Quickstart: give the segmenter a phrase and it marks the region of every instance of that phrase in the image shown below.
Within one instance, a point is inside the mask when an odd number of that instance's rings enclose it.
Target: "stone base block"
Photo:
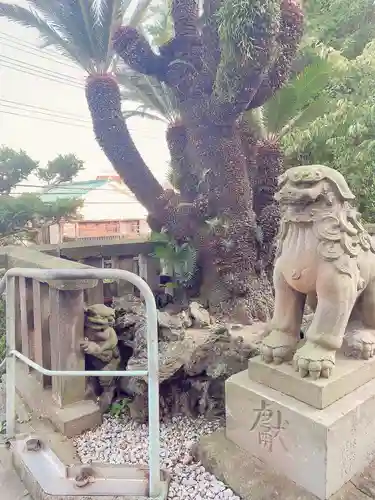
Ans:
[[[246,452],[226,438],[224,431],[218,431],[209,435],[203,436],[193,448],[192,452],[197,461],[200,461],[207,471],[211,473],[228,486],[243,500],[317,500],[316,496],[308,492],[283,475],[266,466],[261,460]],[[347,483],[335,494],[328,500],[369,500],[375,498],[375,463],[351,481]]]
[[[26,373],[24,367],[17,362],[16,381],[16,389],[19,396],[25,405],[30,409],[32,414],[37,417],[47,418],[59,432],[65,436],[70,437],[78,435],[87,430],[94,428],[102,423],[102,416],[98,405],[92,401],[84,400],[68,405],[63,408],[59,408],[53,399],[51,390],[43,388],[33,373]]]
[[[228,378],[226,385],[226,437],[240,447],[261,460],[269,467],[284,475],[322,500],[328,499],[356,474],[364,469],[372,460],[375,455],[375,380],[371,381],[322,410],[315,409],[304,403],[249,379],[247,370]]]
[[[293,368],[291,363],[284,363],[280,365],[271,364],[267,364],[262,361],[259,356],[252,358],[249,362],[249,376],[251,380],[258,382],[306,403],[318,409],[322,409],[335,402],[364,384],[375,378],[375,357],[369,360],[353,359],[348,358],[338,351],[336,359],[336,366],[330,378],[326,379],[322,378],[315,381],[308,377],[302,378]]]

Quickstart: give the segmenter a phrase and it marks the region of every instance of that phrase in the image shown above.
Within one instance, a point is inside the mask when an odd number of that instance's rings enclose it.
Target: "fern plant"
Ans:
[[[189,282],[194,278],[197,270],[197,250],[188,242],[178,244],[175,239],[165,232],[158,233],[154,232],[151,235],[151,241],[155,243],[154,250],[152,256],[160,260],[161,266],[169,276],[173,279],[172,286],[188,286]]]
[[[123,413],[129,405],[130,399],[126,398],[124,398],[114,403],[113,402],[109,410],[109,415],[114,418],[119,418]]]

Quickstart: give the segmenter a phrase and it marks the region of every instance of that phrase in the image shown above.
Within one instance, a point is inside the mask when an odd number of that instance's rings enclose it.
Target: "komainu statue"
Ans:
[[[87,370],[116,371],[120,363],[120,357],[118,347],[118,340],[117,335],[113,327],[115,320],[115,310],[102,304],[97,304],[87,308],[85,314],[85,340],[81,342],[81,349],[85,356]],[[94,380],[90,379],[92,389],[95,395],[99,397],[100,408],[103,412],[107,410],[112,402],[115,390],[115,385],[113,377],[103,376]]]
[[[275,302],[274,314],[261,344],[261,353],[263,361],[278,363],[293,360],[294,367],[303,377],[309,375],[314,379],[329,377],[334,367],[336,351],[342,347],[344,340],[350,344],[359,357],[367,359],[375,354],[375,250],[374,243],[360,221],[359,214],[351,204],[355,198],[342,175],[337,171],[325,166],[315,165],[290,168],[279,179],[279,190],[276,197],[280,204],[282,215],[274,272]],[[301,324],[306,300],[314,312],[313,320],[306,332],[304,345],[298,344]],[[356,325],[354,332],[349,330],[352,324]]]

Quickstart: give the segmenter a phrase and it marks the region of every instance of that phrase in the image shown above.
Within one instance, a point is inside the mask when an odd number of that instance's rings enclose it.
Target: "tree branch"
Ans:
[[[201,32],[202,50],[202,65],[200,73],[198,74],[193,87],[191,90],[191,95],[200,97],[204,95],[210,96],[212,93],[221,54],[217,20],[217,13],[223,1],[224,0],[205,0],[204,7],[204,12],[202,18],[203,24]]]
[[[171,166],[177,178],[177,187],[185,199],[190,202],[194,202],[198,194],[199,180],[198,176],[194,174],[191,162],[189,161],[189,157],[187,149],[188,143],[188,139],[185,126],[181,123],[177,123],[168,127],[166,136],[167,142],[171,157]]]
[[[96,76],[87,79],[86,90],[86,95],[93,123],[95,135],[99,144],[115,169],[140,202],[148,211],[157,215],[163,207],[160,201],[164,191],[147,166],[137,149],[131,137],[122,115],[120,91],[116,81],[112,78],[107,76],[100,77]]]
[[[174,25],[174,29],[176,37],[196,36],[198,33],[197,27],[198,23],[198,2],[195,0],[172,0],[172,4],[171,13]]]
[[[97,140],[108,158],[125,183],[144,207],[148,210],[151,216],[151,220],[155,219],[168,229],[177,238],[185,238],[194,234],[196,230],[196,208],[191,204],[187,203],[176,193],[170,190],[165,192],[148,168],[133,142],[122,115],[121,108],[121,101],[119,88],[114,78],[106,76],[101,77],[95,76],[87,79],[86,94]]]
[[[156,77],[160,81],[164,81],[167,63],[165,58],[154,53],[150,45],[144,36],[138,32],[135,28],[128,26],[121,26],[115,33],[113,39],[113,47],[115,51],[124,61],[130,68],[140,73]]]
[[[221,57],[216,76],[211,107],[212,120],[218,123],[234,123],[237,118],[247,107],[256,93],[275,57],[276,41],[279,31],[280,0],[254,0],[250,2],[244,2],[240,0],[224,0],[217,14],[221,49]]]
[[[173,21],[175,34],[174,38],[169,42],[160,48],[160,52],[168,61],[168,65],[166,81],[171,87],[175,89],[177,95],[181,101],[186,100],[192,88],[194,82],[202,68],[202,53],[203,49],[201,37],[198,27],[198,4],[196,0],[172,0],[172,6],[171,13]]]
[[[280,53],[276,60],[264,78],[256,94],[247,109],[253,109],[263,105],[267,100],[271,98],[278,89],[280,89],[290,76],[293,59],[295,58],[303,33],[304,16],[298,0],[283,0],[281,4],[281,16],[280,31],[277,40]]]

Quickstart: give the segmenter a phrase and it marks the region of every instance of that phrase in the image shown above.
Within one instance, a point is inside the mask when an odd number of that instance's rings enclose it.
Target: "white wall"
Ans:
[[[90,191],[84,198],[84,203],[80,212],[84,220],[122,220],[147,219],[147,212],[143,207],[133,196],[118,190],[110,182],[100,189]]]

